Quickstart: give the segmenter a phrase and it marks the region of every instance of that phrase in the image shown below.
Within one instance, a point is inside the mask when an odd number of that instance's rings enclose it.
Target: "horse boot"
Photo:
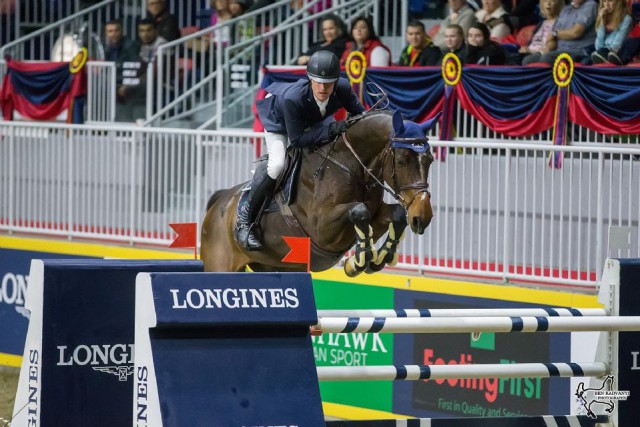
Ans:
[[[258,168],[255,173],[249,194],[248,201],[239,209],[235,232],[235,237],[238,243],[244,248],[250,251],[256,251],[263,249],[263,244],[257,236],[255,230],[260,225],[255,223],[256,218],[265,201],[271,194],[277,181],[273,179],[266,173],[266,167],[262,168]]]

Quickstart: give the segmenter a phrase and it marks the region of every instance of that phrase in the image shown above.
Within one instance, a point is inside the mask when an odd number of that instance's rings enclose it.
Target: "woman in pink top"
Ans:
[[[564,6],[564,2],[560,0],[541,0],[540,7],[541,14],[547,19],[538,24],[527,46],[521,46],[518,52],[524,56],[534,53],[545,53],[548,51],[546,44],[552,32],[552,28],[558,15]]]

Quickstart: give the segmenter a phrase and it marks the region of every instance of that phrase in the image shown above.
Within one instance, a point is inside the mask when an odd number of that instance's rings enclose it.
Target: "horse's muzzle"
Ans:
[[[415,195],[407,210],[407,217],[409,225],[412,231],[417,234],[422,235],[430,224],[433,217],[433,212],[430,200],[430,196],[427,191],[423,191]]]
[[[427,218],[413,217],[411,221],[410,226],[413,232],[417,234],[422,235],[431,222],[431,217]]]

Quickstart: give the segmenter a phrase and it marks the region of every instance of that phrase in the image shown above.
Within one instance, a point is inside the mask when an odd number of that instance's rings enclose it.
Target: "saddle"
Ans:
[[[302,149],[298,149],[291,147],[287,150],[285,169],[277,181],[273,194],[269,197],[258,215],[258,219],[264,213],[279,212],[281,204],[287,206],[293,203],[295,199],[297,179],[301,165],[302,153]],[[240,206],[247,200],[251,186],[251,180],[245,186],[241,188],[241,194],[238,206]],[[256,160],[256,170],[259,168],[266,168],[268,159],[266,154]]]

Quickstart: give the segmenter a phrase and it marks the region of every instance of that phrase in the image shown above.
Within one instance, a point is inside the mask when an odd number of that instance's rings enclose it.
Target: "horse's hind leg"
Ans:
[[[378,218],[383,218],[385,222],[389,221],[388,226],[388,233],[385,241],[377,252],[377,256],[370,262],[367,273],[371,273],[380,271],[387,265],[393,266],[398,262],[397,248],[407,226],[406,213],[405,209],[400,204],[384,205],[383,210],[388,211],[382,213]]]
[[[349,210],[347,214],[348,219],[353,223],[357,236],[357,240],[355,250],[355,254],[348,258],[345,263],[344,268],[345,273],[350,277],[354,277],[362,272],[367,270],[372,259],[376,259],[377,255],[373,240],[373,230],[371,226],[371,214],[363,203],[359,203]]]

